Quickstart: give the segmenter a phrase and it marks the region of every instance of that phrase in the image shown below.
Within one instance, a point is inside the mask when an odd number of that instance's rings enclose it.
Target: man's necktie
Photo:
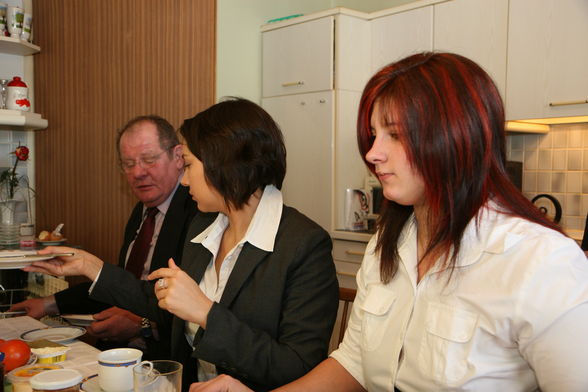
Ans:
[[[128,271],[134,274],[137,278],[141,278],[141,277],[150,247],[155,227],[155,217],[158,212],[157,207],[151,207],[147,209],[145,218],[138,234],[135,240],[125,268]]]

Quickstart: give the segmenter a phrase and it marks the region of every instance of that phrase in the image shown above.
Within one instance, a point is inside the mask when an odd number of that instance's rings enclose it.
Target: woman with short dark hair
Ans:
[[[280,128],[261,107],[247,100],[233,98],[221,102],[185,121],[180,130],[184,146],[185,171],[181,181],[203,212],[192,221],[183,252],[181,270],[170,258],[169,267],[154,271],[147,278],[157,284],[132,279],[127,272],[110,265],[83,251],[72,249],[74,256],[35,265],[28,270],[64,275],[82,274],[95,281],[90,297],[125,308],[157,322],[164,320],[165,309],[174,315],[171,334],[171,357],[183,363],[184,387],[194,380],[206,380],[222,373],[234,376],[255,390],[266,390],[284,384],[303,375],[327,357],[328,346],[338,307],[338,284],[331,254],[332,242],[327,232],[296,210],[283,204],[280,190],[286,169],[286,153]],[[48,248],[43,252],[62,251],[68,248]]]
[[[536,209],[509,180],[505,168],[504,112],[499,92],[489,76],[475,62],[451,53],[420,53],[384,67],[367,84],[360,103],[357,132],[361,152],[369,169],[378,176],[386,199],[375,235],[369,243],[357,278],[358,290],[345,336],[339,348],[309,374],[278,391],[344,391],[588,391],[588,333],[588,262],[578,245]],[[220,377],[208,383],[192,385],[191,391],[242,391],[247,389],[229,377]]]

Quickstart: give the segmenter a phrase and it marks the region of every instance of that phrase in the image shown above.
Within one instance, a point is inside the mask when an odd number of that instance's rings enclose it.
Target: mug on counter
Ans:
[[[98,382],[102,390],[109,392],[125,392],[133,389],[133,367],[140,363],[143,354],[140,350],[129,348],[117,348],[101,352],[98,356]]]

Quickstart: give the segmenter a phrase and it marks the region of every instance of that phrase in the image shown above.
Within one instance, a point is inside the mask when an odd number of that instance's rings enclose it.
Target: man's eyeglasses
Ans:
[[[126,173],[132,171],[135,167],[137,165],[144,169],[148,169],[154,167],[162,154],[166,153],[169,150],[165,150],[157,154],[153,155],[143,156],[135,160],[129,159],[120,160],[120,166],[122,170]]]

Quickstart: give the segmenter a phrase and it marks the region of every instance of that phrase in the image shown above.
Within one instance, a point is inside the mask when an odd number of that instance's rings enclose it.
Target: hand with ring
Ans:
[[[205,328],[208,313],[213,303],[202,291],[197,283],[186,273],[178,267],[172,259],[169,259],[169,268],[161,268],[151,273],[146,279],[151,280],[158,279],[154,287],[159,307],[168,311],[186,321],[195,323]]]
[[[160,278],[159,280],[158,278],[157,284],[158,288],[162,289],[166,289],[167,288],[167,284],[165,278]]]

